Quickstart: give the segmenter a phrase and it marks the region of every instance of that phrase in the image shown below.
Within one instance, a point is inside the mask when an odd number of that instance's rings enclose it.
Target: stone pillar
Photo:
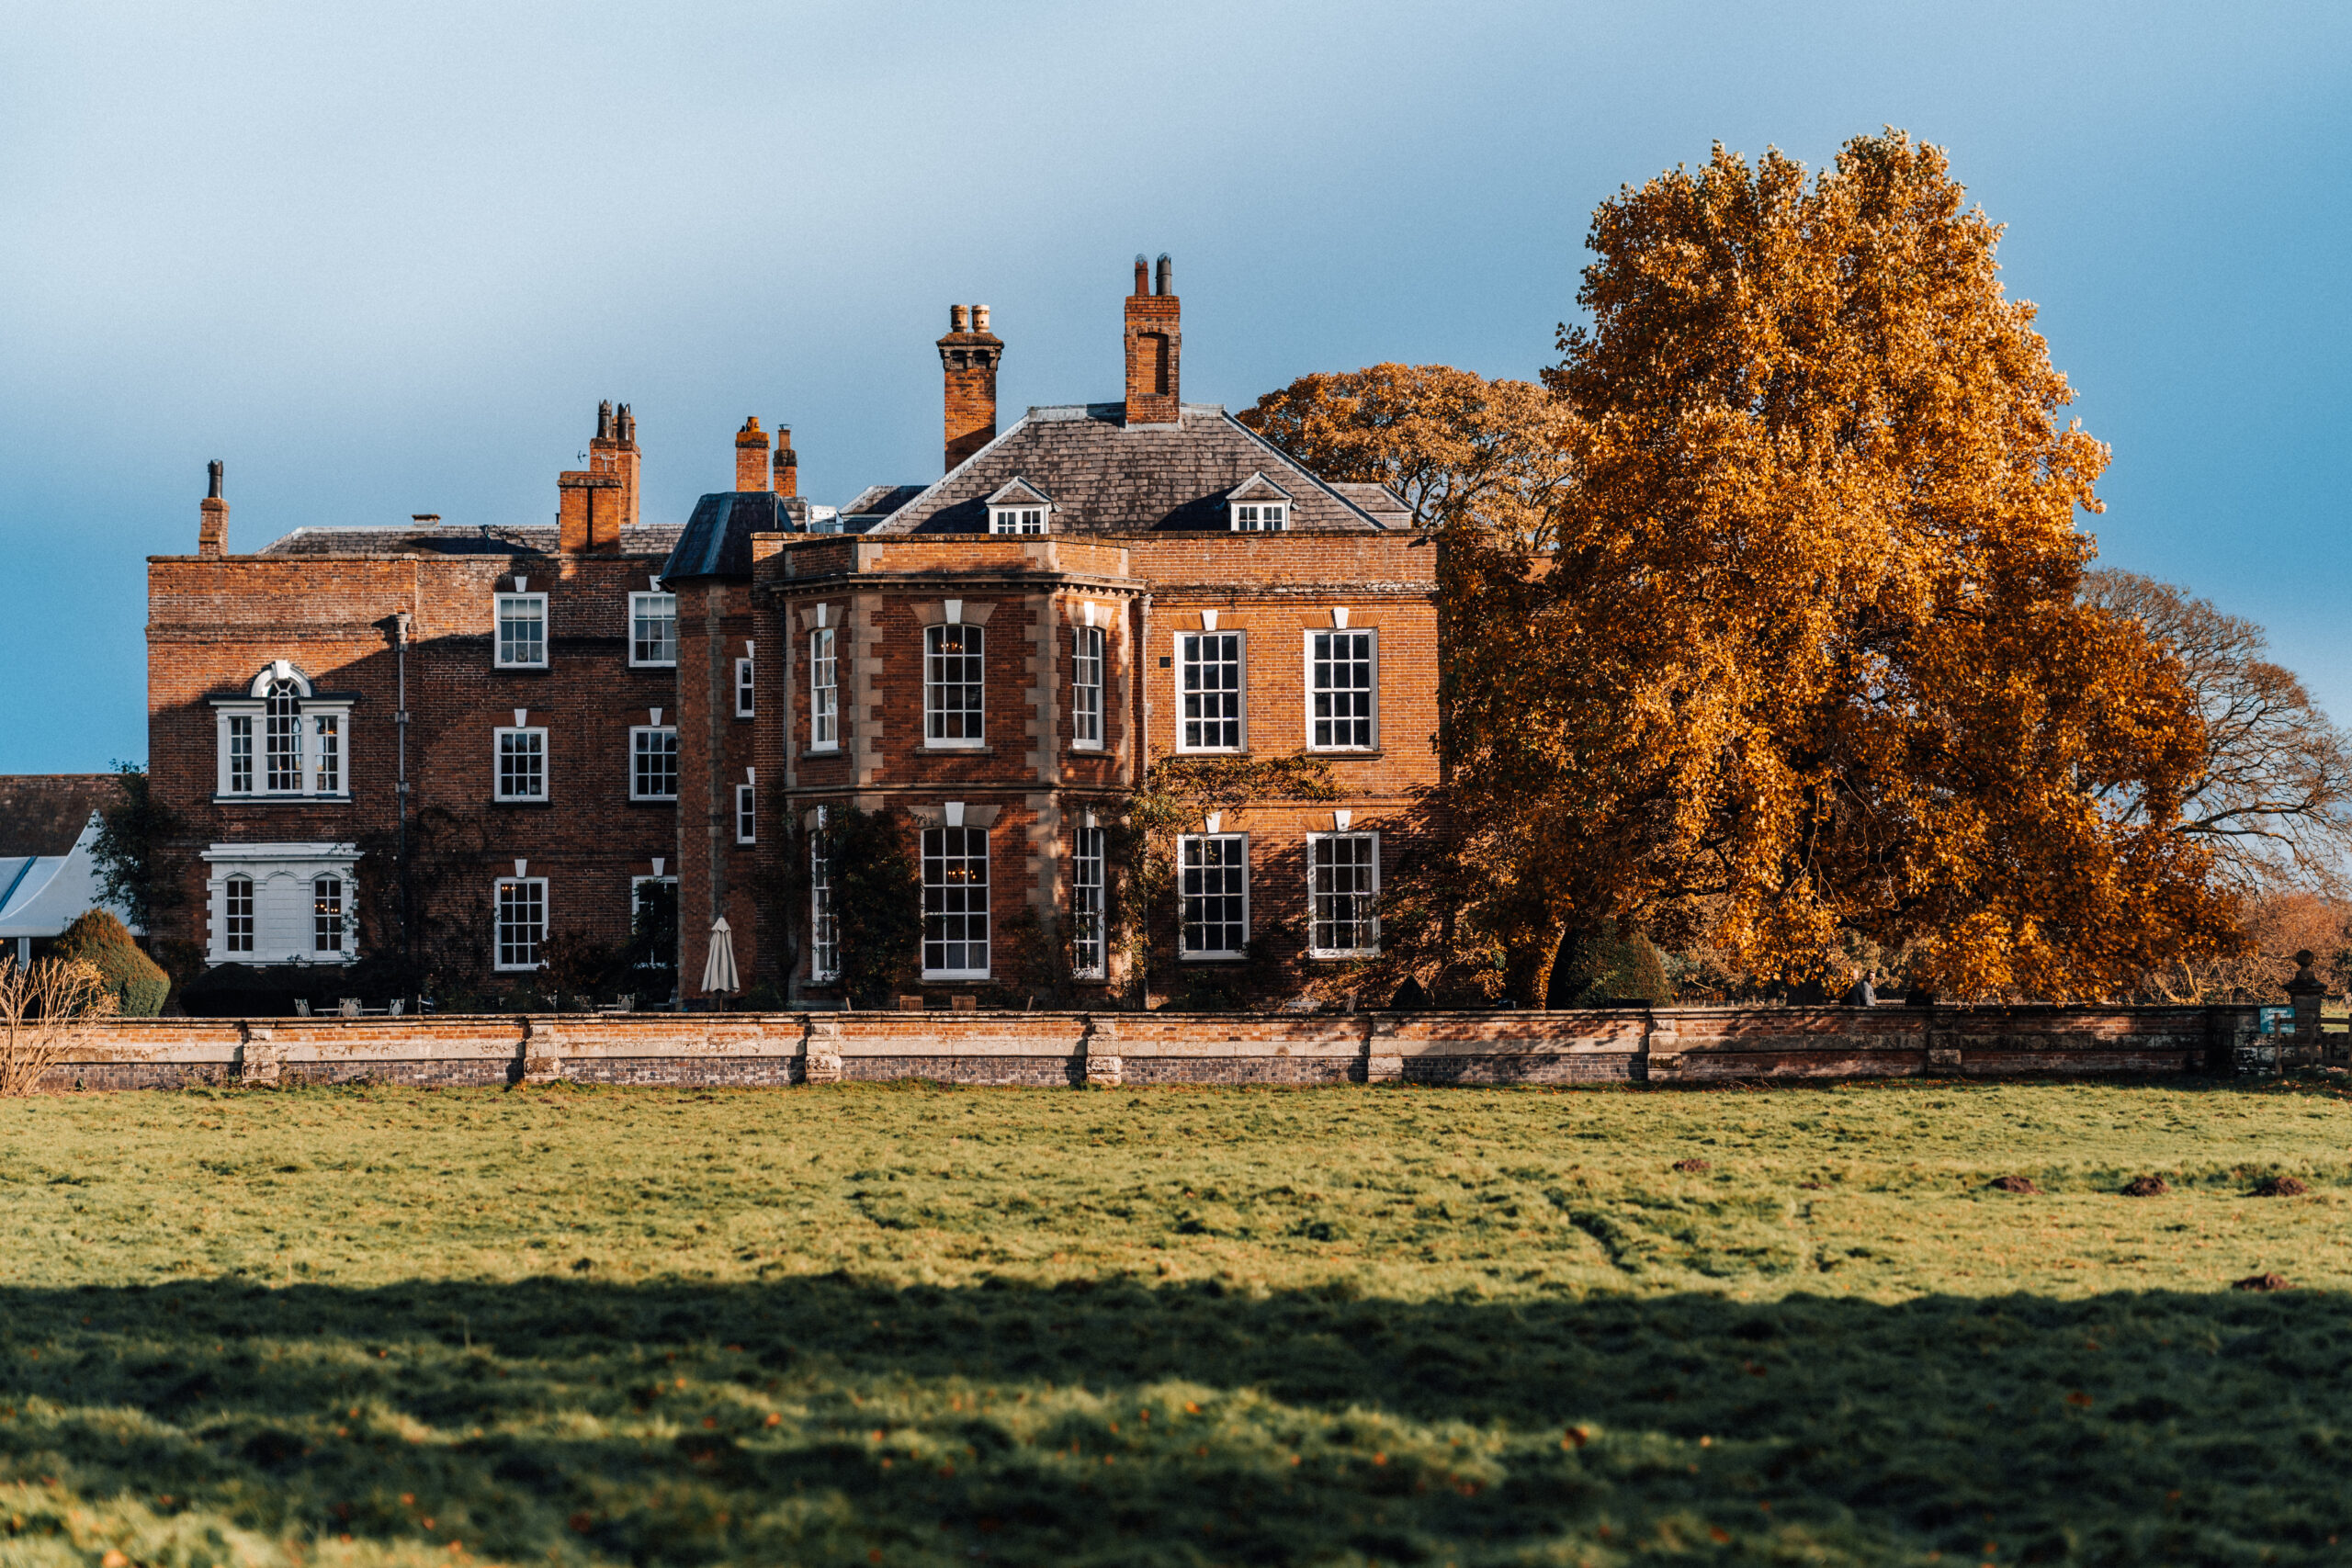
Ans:
[[[2293,1010],[2292,1057],[2301,1060],[2318,1060],[2321,1047],[2321,1016],[2327,987],[2313,973],[2314,954],[2307,949],[2295,953],[2299,968],[2285,987]]]
[[[1109,1015],[1090,1014],[1080,1047],[1083,1086],[1087,1088],[1117,1088],[1123,1083],[1124,1065],[1119,1053],[1116,1018]]]
[[[1368,1084],[1400,1083],[1404,1077],[1404,1067],[1399,1041],[1396,1033],[1396,1015],[1374,1012],[1366,1014],[1364,1081]]]
[[[811,1013],[807,1018],[803,1043],[801,1081],[805,1084],[827,1084],[840,1081],[842,1076],[842,1065],[840,1051],[844,1028],[839,1018]]]
[[[284,1057],[284,1048],[274,1042],[274,1032],[270,1026],[246,1022],[240,1025],[242,1036],[236,1061],[236,1086],[242,1088],[275,1088],[279,1085]]]
[[[517,1057],[514,1081],[526,1085],[546,1085],[561,1079],[561,1040],[553,1021],[526,1017],[523,1021],[523,1033],[517,1046]]]
[[[1683,1071],[1683,1043],[1679,1037],[1679,1023],[1671,1017],[1660,1019],[1654,1009],[1645,1010],[1641,1066],[1644,1082],[1668,1083],[1680,1080]]]

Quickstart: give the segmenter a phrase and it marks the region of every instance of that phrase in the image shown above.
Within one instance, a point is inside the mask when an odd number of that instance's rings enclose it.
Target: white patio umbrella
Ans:
[[[707,994],[731,993],[741,988],[730,929],[724,916],[715,920],[711,930],[706,965],[702,979],[702,989]]]

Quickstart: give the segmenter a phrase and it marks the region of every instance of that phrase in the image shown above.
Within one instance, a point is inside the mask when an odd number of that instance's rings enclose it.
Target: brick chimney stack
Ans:
[[[1135,292],[1125,299],[1125,423],[1131,425],[1170,425],[1180,421],[1181,304],[1172,290],[1171,261],[1165,252],[1158,259],[1157,290],[1150,292],[1147,259],[1139,253],[1135,261]]]
[[[634,527],[639,523],[639,453],[636,443],[634,421],[628,404],[620,404],[616,412],[608,400],[600,404],[597,431],[590,445],[590,472],[613,474],[621,479],[618,526]]]
[[[591,442],[591,468],[561,472],[559,477],[560,549],[571,553],[616,549],[623,525],[636,522],[638,456],[632,419],[626,404],[616,412],[609,402],[600,404],[597,433]]]
[[[220,558],[225,556],[229,506],[222,495],[224,464],[216,458],[208,464],[209,489],[207,497],[200,502],[198,556],[202,558]]]
[[[791,433],[788,426],[778,426],[776,432],[776,444],[774,459],[774,490],[780,498],[788,500],[797,497],[797,454],[791,445]]]
[[[736,477],[734,488],[739,492],[765,491],[768,485],[770,437],[761,427],[756,416],[747,416],[746,422],[735,438],[736,458]]]
[[[949,333],[937,341],[944,378],[944,467],[950,471],[992,440],[997,433],[997,375],[1003,350],[1003,343],[989,331],[988,305],[952,305]]]

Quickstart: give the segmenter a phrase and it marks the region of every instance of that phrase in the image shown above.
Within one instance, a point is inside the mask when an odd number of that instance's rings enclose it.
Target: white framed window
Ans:
[[[1379,884],[1379,848],[1377,833],[1335,832],[1308,835],[1309,955],[1317,957],[1364,956],[1378,952],[1379,933],[1375,908]]]
[[[833,898],[834,893],[826,807],[819,807],[818,830],[810,840],[810,866],[811,978],[821,982],[838,979],[841,971],[839,929]]]
[[[1072,865],[1072,962],[1074,976],[1083,979],[1102,979],[1107,975],[1107,942],[1105,888],[1105,830],[1099,827],[1080,826],[1074,830]]]
[[[501,801],[546,801],[548,797],[547,759],[547,729],[539,727],[501,728],[493,730],[494,799]]]
[[[826,751],[839,749],[838,676],[835,627],[820,626],[809,632],[810,750]]]
[[[924,627],[924,682],[925,746],[933,748],[977,748],[984,745],[984,628],[977,625],[951,623]]]
[[[630,666],[635,667],[675,667],[677,657],[677,612],[674,593],[646,591],[628,594],[630,626]]]
[[[347,694],[322,694],[288,660],[278,660],[263,669],[242,696],[210,698],[216,720],[216,795],[251,800],[348,799],[351,761],[346,747],[351,697]]]
[[[1245,698],[1246,634],[1238,631],[1177,633],[1178,750],[1182,751],[1239,751],[1246,746]]]
[[[548,665],[547,638],[548,595],[544,593],[505,592],[495,595],[496,637],[494,663],[497,668],[544,668]]]
[[[1103,746],[1103,705],[1105,629],[1098,626],[1080,626],[1074,628],[1072,690],[1073,748],[1096,750]]]
[[[1233,502],[1231,525],[1232,531],[1285,531],[1287,524],[1288,504],[1282,502]]]
[[[1181,921],[1180,956],[1186,959],[1244,957],[1249,931],[1248,843],[1246,833],[1182,835],[1179,841]]]
[[[339,875],[321,875],[312,880],[313,914],[312,952],[321,954],[340,954],[345,950],[345,884]]]
[[[547,931],[548,879],[524,876],[497,878],[494,893],[494,968],[500,971],[526,971],[538,969]]]
[[[239,875],[227,878],[223,884],[222,905],[225,951],[232,954],[253,954],[255,950],[255,899],[254,881],[250,877]]]
[[[303,794],[302,725],[298,687],[290,678],[272,681],[265,699],[265,789],[271,794]]]
[[[746,783],[735,785],[735,834],[737,844],[754,844],[757,840],[757,795],[755,783]]]
[[[357,846],[342,841],[249,841],[210,844],[199,857],[208,865],[206,962],[268,965],[345,964],[356,961]]]
[[[1313,750],[1372,750],[1377,745],[1377,633],[1371,629],[1315,629],[1306,632],[1307,709],[1307,746]]]
[[[339,715],[316,715],[311,719],[313,777],[311,794],[322,795],[341,795],[341,719]]]
[[[922,844],[923,914],[922,976],[925,979],[986,979],[989,973],[989,854],[987,829],[968,827],[925,829]]]
[[[678,793],[678,732],[673,726],[640,726],[631,728],[630,799],[635,800],[675,800]]]
[[[755,716],[754,661],[752,658],[744,657],[736,659],[734,675],[735,717],[748,719]]]
[[[1041,505],[993,506],[990,513],[990,533],[996,535],[1041,535],[1047,532],[1045,509]]]
[[[254,788],[254,719],[251,716],[232,715],[225,718],[226,794],[251,794]]]

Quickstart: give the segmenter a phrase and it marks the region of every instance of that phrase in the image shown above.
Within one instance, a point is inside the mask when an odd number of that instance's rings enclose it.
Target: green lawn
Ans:
[[[749,1092],[325,1090],[85,1096],[0,1103],[0,1563],[1127,1563],[2352,1562],[2352,1103],[2340,1088],[1924,1085],[1699,1093],[1442,1089],[1001,1091],[860,1087]],[[2300,1177],[2308,1196],[2254,1196],[2270,1175]],[[2260,1294],[2230,1284],[2267,1270],[2298,1288]],[[1988,1190],[2000,1176],[2029,1177],[2039,1195]],[[2121,1196],[2143,1174],[2171,1192]]]

